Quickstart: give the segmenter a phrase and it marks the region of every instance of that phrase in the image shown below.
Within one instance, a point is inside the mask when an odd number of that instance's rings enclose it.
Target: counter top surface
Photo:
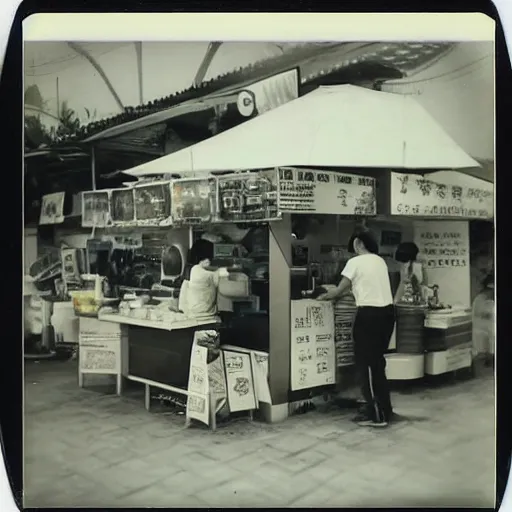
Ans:
[[[188,319],[181,321],[170,323],[162,322],[158,322],[150,320],[131,318],[123,315],[115,314],[106,314],[98,316],[98,320],[103,321],[138,326],[171,331],[174,330],[184,329],[206,325],[210,325],[220,323],[220,317],[209,317],[194,319]]]

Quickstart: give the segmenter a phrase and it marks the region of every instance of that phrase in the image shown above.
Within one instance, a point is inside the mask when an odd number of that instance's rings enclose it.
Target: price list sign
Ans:
[[[291,387],[293,391],[335,384],[335,369],[334,320],[333,307],[331,303],[312,300],[291,301]]]

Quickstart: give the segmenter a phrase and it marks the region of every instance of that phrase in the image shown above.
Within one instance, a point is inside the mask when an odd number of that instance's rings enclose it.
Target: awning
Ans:
[[[323,87],[200,143],[131,169],[124,172],[138,177],[152,174],[259,169],[272,168],[278,166],[350,167],[422,170],[474,168],[480,165],[459,147],[413,97],[376,91],[350,85]]]
[[[210,109],[223,104],[230,100],[236,101],[237,94],[230,92],[220,94],[200,100],[191,100],[158,112],[106,129],[82,141],[83,144],[97,142],[119,136],[132,131],[141,129],[161,123],[166,122],[173,118],[183,115]]]

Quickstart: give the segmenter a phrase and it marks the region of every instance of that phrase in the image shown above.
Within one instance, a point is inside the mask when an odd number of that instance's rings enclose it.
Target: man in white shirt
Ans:
[[[378,244],[370,231],[363,231],[352,237],[349,249],[357,255],[349,260],[342,272],[342,279],[337,288],[319,297],[318,300],[333,300],[341,296],[351,288],[357,305],[357,311],[353,329],[355,360],[361,380],[363,395],[367,404],[365,413],[356,419],[361,426],[387,427],[393,413],[388,382],[385,371],[386,363],[384,355],[388,348],[395,324],[395,313],[392,293],[387,264],[378,254]]]

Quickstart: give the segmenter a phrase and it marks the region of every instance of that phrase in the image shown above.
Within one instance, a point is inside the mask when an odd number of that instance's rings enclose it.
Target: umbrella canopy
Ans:
[[[350,85],[322,87],[225,132],[194,145],[124,172],[138,177],[163,173],[171,173],[259,169],[281,166],[353,167],[401,169],[456,169],[480,166],[477,162],[465,153],[444,131],[413,97],[376,91]]]

